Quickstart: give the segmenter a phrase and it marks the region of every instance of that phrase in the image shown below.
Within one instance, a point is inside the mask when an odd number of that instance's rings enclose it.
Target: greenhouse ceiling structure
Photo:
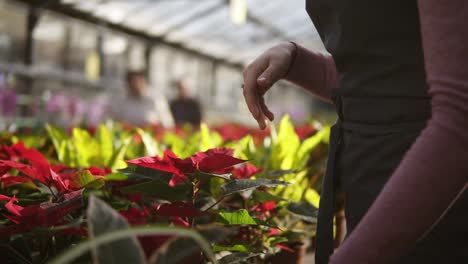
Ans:
[[[310,47],[321,48],[321,44],[319,36],[305,11],[305,0],[152,0],[15,0],[30,5],[32,10],[48,10],[67,16],[144,39],[153,44],[163,43],[172,47],[215,61],[238,67],[242,67],[265,49],[279,42],[293,40]]]

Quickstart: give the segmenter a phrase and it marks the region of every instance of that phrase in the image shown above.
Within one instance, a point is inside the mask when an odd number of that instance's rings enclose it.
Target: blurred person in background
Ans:
[[[111,114],[112,119],[122,122],[137,126],[142,126],[150,124],[159,124],[166,128],[171,128],[175,125],[168,106],[166,98],[161,94],[150,96],[150,91],[144,71],[128,71],[126,76],[127,86],[127,96],[123,98],[116,98],[115,101],[110,102]]]
[[[182,80],[177,80],[173,82],[177,92],[177,97],[170,102],[170,108],[176,124],[181,125],[188,123],[194,126],[199,126],[202,119],[201,107],[198,101],[194,98],[190,97],[188,90],[184,81]]]
[[[338,116],[337,122],[331,129],[329,158],[320,198],[315,255],[317,264],[333,264],[394,263],[423,264],[468,263],[468,67],[468,24],[468,0],[334,1],[306,0],[306,8],[329,54],[309,50],[293,42],[284,43],[271,48],[258,57],[245,69],[243,92],[250,111],[262,129],[266,128],[266,120],[275,118],[262,97],[275,82],[283,78],[296,84],[326,101],[335,104]],[[333,224],[337,201],[336,190],[343,191],[345,198],[345,211],[348,233],[344,243],[335,251],[333,237]]]

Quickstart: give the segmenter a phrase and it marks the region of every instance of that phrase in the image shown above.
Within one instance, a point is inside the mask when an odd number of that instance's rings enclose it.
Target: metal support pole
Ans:
[[[104,39],[103,32],[101,31],[99,32],[98,32],[96,44],[97,53],[99,58],[99,74],[100,78],[101,78],[107,75],[106,62],[106,57],[104,51]]]
[[[33,34],[34,30],[38,23],[39,19],[39,13],[37,8],[33,5],[28,5],[28,12],[26,24],[26,31],[24,51],[23,62],[25,66],[30,67],[33,65],[34,41]],[[23,85],[21,89],[21,93],[26,94],[31,94],[33,84],[33,80],[32,76],[25,76],[23,80]],[[31,110],[27,106],[22,106],[20,110],[20,116],[27,116]]]
[[[147,43],[145,47],[144,53],[145,67],[145,73],[147,80],[151,80],[151,72],[152,68],[151,57],[153,49],[153,46],[149,43]]]

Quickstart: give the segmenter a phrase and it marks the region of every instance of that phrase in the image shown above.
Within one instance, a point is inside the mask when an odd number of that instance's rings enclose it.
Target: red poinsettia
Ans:
[[[156,205],[155,207],[157,216],[168,216],[187,217],[191,217],[189,218],[196,217],[202,215],[202,212],[191,204],[183,202],[176,202],[168,204],[170,203]]]
[[[255,211],[263,214],[269,212],[273,211],[276,207],[276,202],[274,201],[270,201],[262,203],[253,206],[251,209],[251,211]]]
[[[263,169],[255,167],[254,165],[249,163],[244,166],[237,168],[233,170],[233,177],[239,179],[248,179],[257,174],[263,171]]]
[[[128,222],[132,225],[143,225],[147,223],[147,220],[149,216],[149,212],[146,208],[142,209],[136,207],[132,207],[125,211],[120,211],[120,214],[125,217]]]
[[[186,175],[195,173],[197,171],[201,171],[207,173],[212,173],[221,174],[230,171],[234,165],[245,162],[245,160],[238,159],[232,156],[233,154],[233,149],[218,148],[212,149],[205,152],[200,152],[186,159],[181,159],[170,150],[166,150],[163,158],[157,156],[153,157],[145,157],[127,161],[126,163],[172,173],[174,176],[171,182],[172,184],[176,184],[185,180],[186,180]]]
[[[20,142],[11,146],[3,146],[0,151],[3,160],[0,160],[0,173],[4,176],[11,168],[16,169],[32,180],[38,181],[48,186],[53,186],[60,191],[68,191],[68,183],[63,181],[61,177],[54,171],[47,160],[39,151],[30,148],[26,148],[22,142]],[[25,162],[29,164],[21,163]]]
[[[24,183],[28,182],[32,182],[31,181],[29,178],[18,176],[13,176],[8,174],[4,174],[4,175],[0,177],[0,181],[2,184],[3,188],[7,188],[15,185]]]
[[[295,128],[295,131],[297,135],[298,135],[300,139],[304,139],[313,135],[318,131],[310,124],[305,124],[305,125],[298,127]]]
[[[155,214],[157,216],[167,216],[174,225],[184,227],[189,227],[189,223],[180,216],[173,216],[181,213],[182,210],[189,210],[184,214],[193,216],[198,215],[198,213],[195,208],[193,208],[186,204],[181,203],[177,204],[168,204],[152,206],[155,211],[151,212],[151,208],[145,208],[141,209],[139,208],[133,207],[125,211],[120,211],[120,214],[125,217],[130,224],[134,226],[147,224],[151,214]],[[148,258],[159,248],[170,239],[174,236],[166,235],[160,235],[158,236],[144,236],[138,237],[139,242]]]
[[[63,217],[78,208],[82,206],[82,190],[72,192],[64,195],[61,202],[55,203],[49,202],[45,202],[38,205],[33,205],[24,207],[17,204],[18,200],[15,196],[11,197],[0,195],[0,201],[9,201],[4,205],[9,214],[3,214],[5,218],[9,219],[14,224],[0,229],[0,236],[9,236],[18,233],[26,232],[37,227],[46,227],[54,225],[60,222]]]

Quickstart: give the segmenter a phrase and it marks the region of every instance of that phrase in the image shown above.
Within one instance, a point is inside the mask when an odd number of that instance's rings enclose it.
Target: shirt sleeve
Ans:
[[[338,87],[338,73],[332,56],[324,53],[309,50],[293,42],[292,43],[296,46],[295,55],[294,57],[288,73],[285,79],[301,87],[317,96],[325,101],[331,102],[331,89]]]
[[[437,0],[418,0],[426,70],[430,96],[432,100],[432,116],[426,127],[406,155],[366,215],[350,236],[331,258],[331,263],[390,263],[401,256],[431,229],[461,194],[465,195],[468,178],[468,59],[468,49],[466,45],[468,38],[468,27],[466,21],[468,14],[468,2],[464,0],[441,1]]]

